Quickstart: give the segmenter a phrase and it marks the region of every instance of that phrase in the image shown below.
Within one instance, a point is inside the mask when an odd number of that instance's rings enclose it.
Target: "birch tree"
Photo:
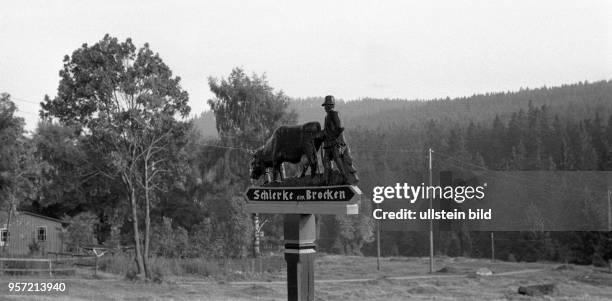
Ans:
[[[123,198],[130,206],[137,267],[139,278],[150,277],[148,266],[148,248],[150,236],[150,221],[151,201],[155,193],[155,181],[168,169],[172,157],[168,151],[177,148],[170,145],[184,135],[190,123],[177,119],[186,117],[190,110],[187,92],[180,87],[180,77],[175,76],[158,54],[153,52],[147,43],[138,50],[129,37],[123,42],[106,34],[103,39],[91,46],[84,44],[70,55],[65,56],[57,96],[53,98],[45,97],[41,112],[42,118],[52,118],[63,124],[73,126],[97,151],[89,160],[104,160],[105,164],[99,164],[98,174],[109,178],[120,179],[123,185]],[[139,221],[144,215],[144,236]]]

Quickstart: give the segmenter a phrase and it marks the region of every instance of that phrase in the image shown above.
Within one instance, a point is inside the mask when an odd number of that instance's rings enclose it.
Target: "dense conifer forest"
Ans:
[[[452,99],[416,100],[411,101],[394,99],[363,99],[339,102],[337,108],[347,129],[347,137],[360,172],[360,187],[368,194],[375,185],[390,185],[396,182],[420,183],[426,179],[427,149],[431,147],[441,155],[434,160],[435,170],[455,168],[516,171],[521,170],[595,170],[604,171],[612,169],[612,82],[603,81],[592,83],[581,82],[576,84],[470,96]],[[503,259],[530,260],[542,259],[590,263],[611,257],[611,234],[600,232],[560,232],[530,233],[509,232],[497,234],[498,245],[497,256]],[[371,255],[375,254],[371,221],[364,217],[350,221],[336,217],[322,217],[320,248],[330,252],[344,252]],[[439,252],[449,255],[490,256],[489,233],[442,233]],[[426,233],[410,232],[382,232],[383,253],[387,255],[426,255],[428,244]],[[322,122],[324,116],[320,98],[295,99],[288,104],[298,114],[298,123],[316,120]],[[194,124],[205,124],[211,121],[196,120]]]
[[[242,195],[248,184],[249,151],[260,146],[278,125],[323,120],[322,98],[293,99],[272,89],[263,77],[246,75],[241,69],[234,69],[228,78],[210,79],[209,85],[216,97],[208,101],[212,109],[190,121],[171,123],[160,110],[141,117],[169,127],[168,132],[156,132],[144,122],[138,124],[151,137],[149,143],[162,141],[169,152],[159,161],[167,164],[162,176],[150,178],[154,170],[144,161],[132,161],[118,156],[118,151],[106,151],[101,145],[120,146],[121,136],[108,136],[118,128],[96,120],[78,119],[60,103],[46,97],[42,113],[61,117],[60,123],[46,117],[31,136],[23,133],[23,120],[13,115],[16,109],[9,94],[2,94],[1,141],[14,141],[3,145],[0,178],[6,211],[25,210],[72,221],[67,240],[72,245],[91,243],[113,246],[134,244],[134,228],[149,226],[149,254],[167,257],[244,257],[253,255],[254,217],[245,212]],[[371,216],[372,205],[369,196],[374,186],[405,182],[419,184],[427,178],[427,149],[436,151],[433,162],[436,172],[452,168],[503,171],[541,170],[556,171],[608,171],[612,169],[612,81],[601,81],[455,98],[427,100],[375,99],[339,100],[337,105],[361,180],[359,185],[366,195],[359,216],[318,216],[318,249],[323,252],[372,256],[376,254],[375,223]],[[496,257],[505,260],[550,260],[602,265],[612,257],[612,234],[604,232],[526,232],[495,232]],[[490,257],[490,233],[461,230],[436,234],[436,252],[440,255]],[[425,256],[428,251],[428,233],[409,231],[383,231],[381,239],[383,256]],[[262,252],[273,252],[282,249],[282,219],[275,215],[260,215]],[[136,194],[129,195],[125,180],[129,171],[138,184],[130,189]],[[142,150],[155,150],[157,146],[142,144]],[[180,89],[173,98],[184,102]],[[236,97],[257,100],[251,102],[235,101]],[[125,162],[135,162],[131,171]],[[117,177],[122,169],[126,177]],[[183,102],[178,107],[187,112]],[[297,170],[287,166],[290,174]],[[122,114],[114,122],[122,122]]]

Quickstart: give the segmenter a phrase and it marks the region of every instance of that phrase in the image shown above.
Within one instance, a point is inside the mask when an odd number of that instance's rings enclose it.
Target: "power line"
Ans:
[[[251,149],[238,147],[228,146],[220,145],[202,144],[202,146],[212,147],[216,148],[227,149],[229,149],[241,150],[247,152],[253,151]]]
[[[425,156],[427,155],[426,152],[418,150],[413,150],[401,148],[389,149],[377,149],[359,146],[350,146],[348,147],[352,150],[366,150],[369,152],[380,152],[384,153],[393,152],[405,153],[418,154]]]
[[[11,96],[11,99],[14,100],[15,100],[28,103],[38,105],[40,105],[40,102],[36,102],[29,100],[28,100],[21,98]]]
[[[11,95],[10,98],[11,101],[15,100],[16,101],[23,102],[31,104],[40,105],[40,103],[29,100],[23,98],[15,97]],[[17,111],[25,114],[34,116],[39,117],[39,113],[32,112],[27,110],[20,109],[18,106],[16,109]]]
[[[35,113],[27,111],[22,110],[18,108],[17,107],[17,111],[22,113],[34,116],[39,117],[39,114],[37,113]]]

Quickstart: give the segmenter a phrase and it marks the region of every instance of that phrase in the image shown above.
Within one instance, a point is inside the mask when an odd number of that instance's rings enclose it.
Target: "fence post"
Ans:
[[[95,261],[95,265],[94,276],[97,276],[98,266],[98,258],[96,255],[94,259]]]

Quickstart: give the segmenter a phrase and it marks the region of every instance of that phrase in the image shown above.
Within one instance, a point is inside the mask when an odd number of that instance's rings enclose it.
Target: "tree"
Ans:
[[[240,68],[234,68],[228,78],[219,80],[213,77],[209,77],[209,87],[216,97],[207,101],[215,115],[217,130],[222,141],[236,146],[253,148],[259,146],[258,144],[266,140],[279,125],[296,123],[297,114],[293,111],[288,111],[289,98],[281,91],[276,92],[268,83],[265,76],[259,76],[255,74],[249,76]]]
[[[97,157],[89,160],[102,160],[105,164],[99,164],[98,174],[111,179],[120,179],[123,185],[123,199],[130,203],[136,259],[139,276],[150,278],[148,259],[151,202],[155,195],[158,182],[162,174],[170,172],[176,163],[171,153],[182,147],[181,142],[190,124],[175,119],[189,114],[188,95],[180,86],[180,78],[175,76],[159,55],[153,52],[147,44],[137,50],[131,39],[121,42],[107,34],[102,40],[91,46],[84,44],[69,56],[65,56],[57,96],[52,99],[45,97],[41,112],[42,118],[56,118],[61,124],[75,127],[77,133],[83,136],[88,143],[94,146],[91,154]],[[140,234],[139,221],[141,209],[145,217],[144,242]],[[144,209],[140,206],[144,200]]]
[[[48,168],[43,172],[43,176],[46,180],[44,185],[40,188],[40,195],[36,204],[46,209],[51,207],[55,216],[60,216],[82,208],[87,205],[88,196],[84,187],[85,182],[92,179],[95,175],[81,144],[79,137],[74,135],[74,128],[44,121],[39,123],[32,140],[36,147],[36,156],[48,163]]]
[[[11,187],[11,173],[17,167],[15,166],[16,158],[19,153],[19,141],[22,141],[23,129],[24,122],[22,118],[19,118],[13,115],[17,109],[15,105],[10,99],[10,95],[6,93],[2,93],[0,96],[0,175],[0,189],[6,194]]]
[[[5,228],[9,229],[11,217],[22,203],[27,199],[33,200],[37,195],[39,184],[42,179],[40,174],[46,166],[35,155],[35,146],[30,139],[24,136],[24,120],[13,115],[17,109],[14,103],[10,99],[10,95],[3,92],[0,96],[0,200],[6,200],[6,203],[1,205],[5,206],[8,214]]]
[[[255,74],[249,76],[240,68],[234,68],[226,80],[209,77],[209,87],[216,97],[207,101],[215,115],[217,132],[223,145],[243,149],[253,149],[260,146],[272,133],[279,126],[285,124],[292,124],[296,122],[297,116],[294,111],[288,111],[289,98],[281,91],[276,92],[268,83],[265,77]],[[237,153],[227,149],[224,154],[225,170],[223,177],[234,178],[244,188],[247,184],[248,176],[246,172],[249,158],[247,153],[243,152]],[[259,234],[259,219],[258,215],[253,215],[253,228],[256,229],[253,242],[254,254],[258,257]],[[239,212],[243,209],[233,201],[227,204],[234,204],[235,208],[231,209]],[[250,228],[245,226],[233,225],[231,229],[239,229]]]

